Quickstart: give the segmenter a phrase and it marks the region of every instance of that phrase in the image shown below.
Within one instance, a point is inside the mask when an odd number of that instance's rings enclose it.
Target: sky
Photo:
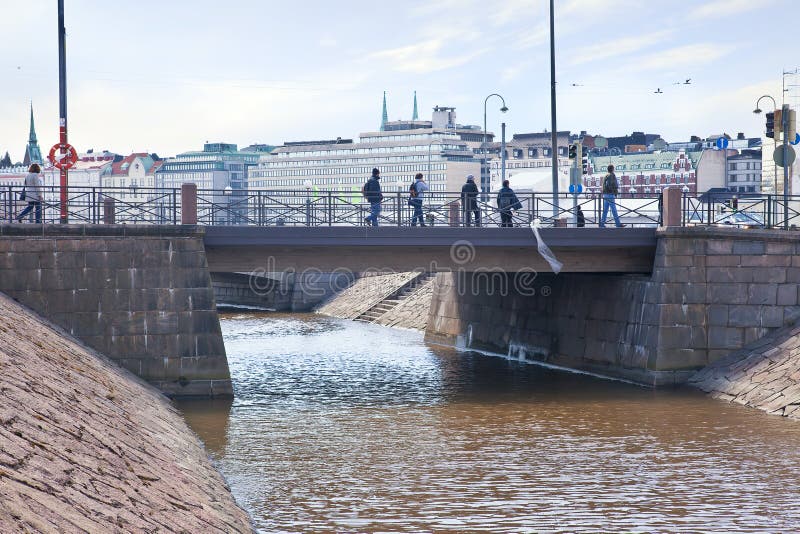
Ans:
[[[549,1],[543,0],[357,0],[288,2],[271,0],[140,0],[136,1],[66,0],[69,141],[80,151],[154,152],[163,157],[201,148],[206,141],[248,144],[354,137],[379,128],[383,91],[387,94],[389,120],[410,119],[416,90],[421,119],[429,119],[433,105],[456,107],[458,123],[482,125],[486,95],[501,94],[510,110],[502,114],[500,100],[492,96],[486,105],[488,130],[500,133],[500,122],[506,121],[508,135],[550,129]],[[800,68],[798,28],[800,5],[796,0],[555,0],[555,34],[558,129],[614,136],[640,131],[661,134],[666,141],[688,140],[689,136],[741,132],[754,137],[764,134],[764,119],[751,113],[763,93],[781,100],[783,72]],[[33,102],[39,144],[45,153],[59,138],[57,0],[0,0],[0,156],[8,150],[14,162],[22,159],[28,134],[30,106]]]

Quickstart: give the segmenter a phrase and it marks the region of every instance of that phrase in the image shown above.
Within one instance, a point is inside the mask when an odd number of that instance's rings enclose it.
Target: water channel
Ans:
[[[236,500],[250,513],[261,532],[586,532],[609,531],[652,532],[800,532],[800,424],[707,398],[692,390],[651,390],[628,384],[557,371],[498,357],[425,345],[421,334],[311,315],[249,313],[222,315],[222,325],[236,396],[233,402],[181,402],[179,406],[228,481]]]

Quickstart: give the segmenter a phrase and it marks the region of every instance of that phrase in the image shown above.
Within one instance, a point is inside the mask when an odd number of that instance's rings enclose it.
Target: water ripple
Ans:
[[[206,442],[239,501],[252,515],[263,532],[586,532],[609,531],[652,532],[800,532],[800,424],[714,401],[691,391],[657,391],[539,368],[498,358],[425,346],[419,334],[313,316],[240,314],[226,317],[222,322],[236,395],[233,405],[182,404],[187,419]]]

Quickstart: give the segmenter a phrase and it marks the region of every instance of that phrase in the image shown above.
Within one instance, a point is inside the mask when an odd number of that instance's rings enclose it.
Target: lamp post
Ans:
[[[788,166],[784,163],[784,189],[783,193],[784,201],[784,229],[788,229]],[[782,123],[780,127],[784,134],[783,144],[784,156],[786,156],[788,139],[787,129],[784,125],[788,126],[789,112],[788,114],[787,106],[783,106],[785,111],[781,113]],[[753,111],[754,114],[759,114],[763,112],[759,107],[760,101],[765,98],[772,100],[773,104],[773,109],[777,109],[777,105],[775,99],[769,95],[763,95],[757,100],[756,107]],[[775,169],[774,184],[774,190],[777,195],[777,169]],[[778,145],[774,137],[774,145]],[[763,150],[762,152],[762,163],[763,161]],[[763,163],[762,165],[762,174],[763,172]]]
[[[553,219],[558,218],[558,157],[557,134],[556,107],[556,90],[555,67],[554,32],[554,0],[550,0],[549,18],[550,28],[550,50],[551,82],[551,148],[552,176],[553,196],[552,200],[553,206]]]
[[[508,107],[507,107],[503,97],[496,93],[492,93],[485,98],[484,107],[483,141],[481,146],[483,158],[482,163],[482,170],[481,174],[483,178],[484,173],[483,171],[486,165],[486,155],[487,123],[487,106],[489,98],[493,96],[500,98],[502,102],[502,106],[499,110],[504,113],[508,112]]]
[[[433,144],[437,144],[442,145],[442,141],[438,139],[433,139],[435,140],[430,141],[428,145],[428,151],[427,174],[427,178],[430,183],[431,180],[431,148]]]

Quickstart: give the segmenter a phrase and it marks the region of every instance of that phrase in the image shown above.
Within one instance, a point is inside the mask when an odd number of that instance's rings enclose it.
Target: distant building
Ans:
[[[246,151],[239,151],[236,144],[222,143],[206,143],[201,151],[192,151],[179,154],[175,157],[166,159],[160,169],[156,171],[155,186],[161,188],[180,188],[183,183],[195,183],[199,190],[213,190],[222,191],[228,186],[234,191],[244,191],[248,190],[247,177],[247,168],[256,164],[263,153]]]
[[[27,167],[33,163],[36,163],[42,165],[44,160],[39,146],[35,130],[33,111],[31,104],[30,117],[29,139],[26,146],[25,153],[23,160],[23,165]]]
[[[195,183],[198,189],[198,217],[201,221],[212,223],[222,222],[227,224],[243,222],[246,215],[246,200],[248,188],[248,168],[255,166],[264,152],[239,151],[236,144],[222,143],[205,143],[202,151],[194,151],[182,153],[173,158],[167,159],[155,173],[155,187],[180,189],[183,183]],[[241,207],[230,209],[220,207],[226,205]]]
[[[350,190],[360,198],[361,187],[369,177],[373,168],[380,168],[383,191],[395,192],[398,188],[405,192],[417,172],[424,173],[432,192],[459,191],[467,174],[481,175],[481,163],[477,154],[483,139],[483,130],[479,127],[456,124],[454,108],[436,106],[430,121],[381,121],[381,131],[360,133],[358,141],[340,138],[324,141],[287,142],[261,158],[258,165],[249,170],[250,187],[256,189],[281,189],[302,192],[309,186],[316,192],[327,190]],[[487,140],[493,137],[487,133]]]
[[[550,132],[516,134],[506,144],[506,178],[510,180],[512,188],[516,191],[552,191],[552,140]],[[569,168],[568,149],[571,135],[569,131],[562,131],[557,133],[559,177],[559,190],[566,190],[569,184]],[[491,191],[497,190],[501,187],[502,177],[502,144],[496,142],[489,144]]]
[[[728,167],[726,187],[733,192],[742,192],[761,193],[762,171],[761,150],[744,150],[739,154],[727,157]]]
[[[590,156],[589,174],[584,177],[584,185],[589,193],[600,193],[602,189],[602,182],[607,170],[608,165],[614,165],[621,195],[657,194],[665,187],[672,185],[680,186],[684,191],[694,193],[698,192],[697,163],[701,153],[680,151],[676,152],[660,151],[651,153],[633,154],[621,154],[617,156]]]

